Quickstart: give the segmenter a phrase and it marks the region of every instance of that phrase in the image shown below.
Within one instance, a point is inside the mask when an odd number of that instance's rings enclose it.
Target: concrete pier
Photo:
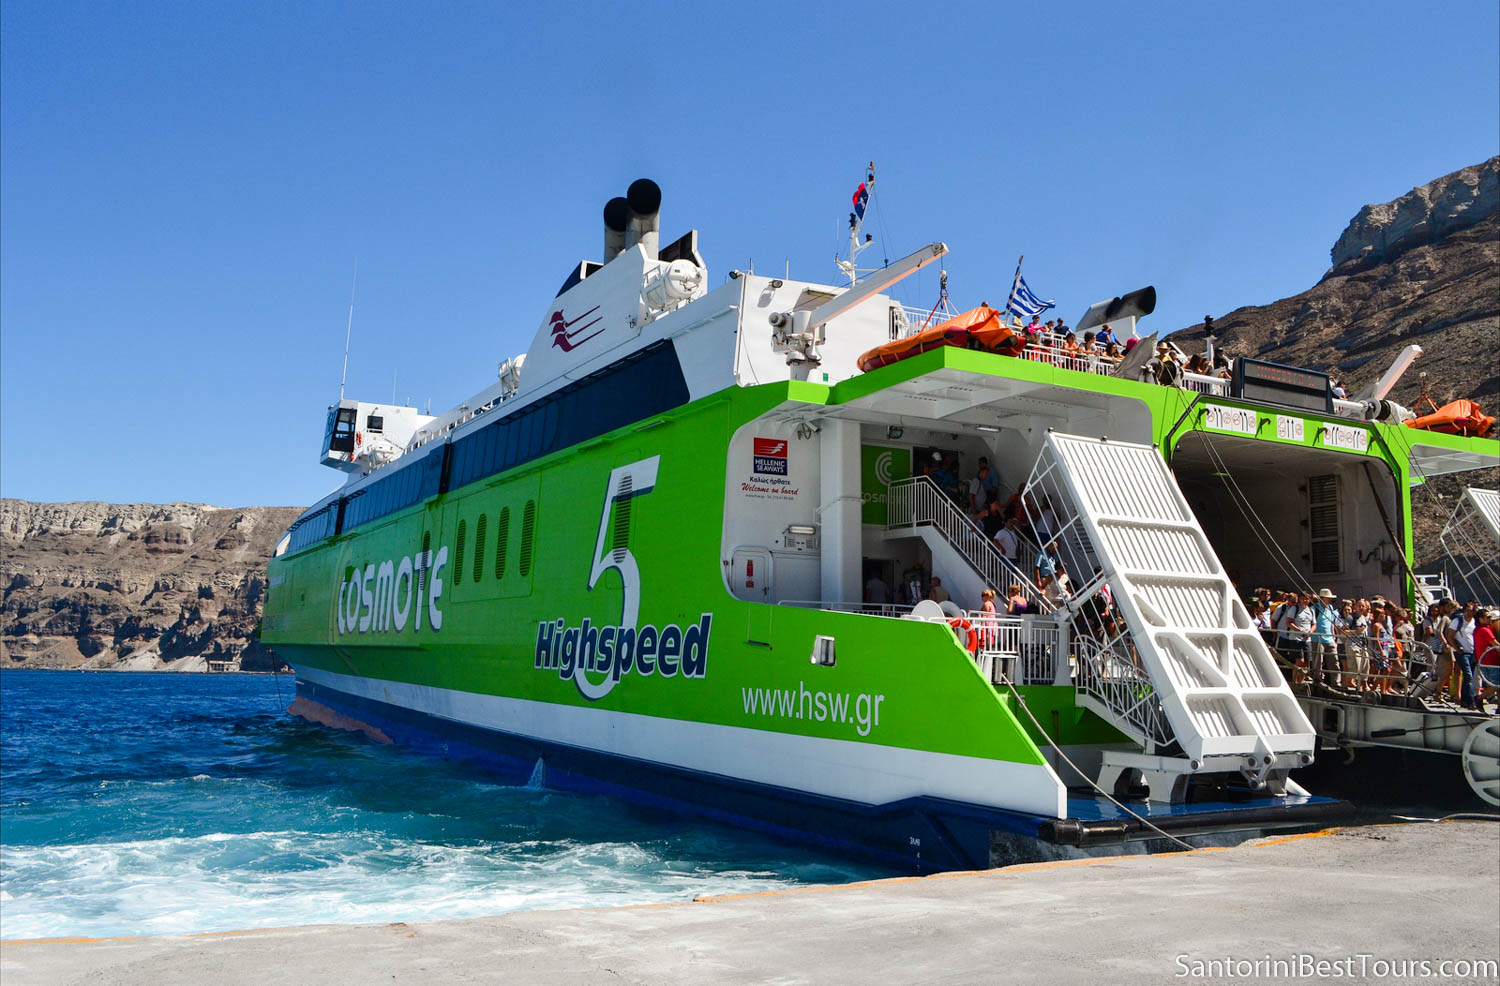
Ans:
[[[1044,984],[1315,980],[1316,975],[1248,974],[1193,963],[1221,961],[1347,962],[1344,982],[1382,979],[1378,962],[1500,960],[1500,824],[1480,820],[1349,828],[1179,854],[1092,859],[637,907],[520,913],[472,920],[363,927],[319,926],[159,938],[0,943],[0,977],[7,986],[74,983],[171,984],[500,983],[991,983],[1002,980]],[[1433,981],[1497,982],[1493,965],[1477,974],[1431,975]],[[1385,975],[1384,981],[1410,981],[1421,976]]]

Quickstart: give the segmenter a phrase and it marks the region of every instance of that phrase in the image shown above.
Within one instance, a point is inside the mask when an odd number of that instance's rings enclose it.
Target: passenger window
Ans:
[[[523,512],[519,566],[519,573],[524,578],[529,577],[532,565],[535,536],[536,506],[534,500],[527,500]]]
[[[478,583],[482,579],[487,531],[487,514],[481,513],[477,521],[475,536],[473,575],[473,582]]]
[[[495,564],[495,578],[503,579],[505,572],[508,550],[508,539],[510,520],[510,510],[508,506],[501,509],[498,519],[499,528],[497,534],[497,540]]]

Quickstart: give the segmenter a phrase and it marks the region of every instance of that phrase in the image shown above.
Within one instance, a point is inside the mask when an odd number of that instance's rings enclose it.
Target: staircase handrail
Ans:
[[[1118,647],[1102,643],[1091,637],[1080,634],[1073,637],[1074,656],[1077,660],[1076,686],[1079,692],[1094,698],[1107,709],[1111,722],[1148,747],[1160,748],[1173,743],[1174,735],[1148,673]]]
[[[1040,598],[1032,579],[1002,554],[994,543],[965,513],[957,508],[939,486],[928,476],[915,476],[890,483],[887,505],[887,530],[928,525],[938,530],[976,572],[997,592],[1011,584],[1019,584],[1028,602],[1040,604]]]

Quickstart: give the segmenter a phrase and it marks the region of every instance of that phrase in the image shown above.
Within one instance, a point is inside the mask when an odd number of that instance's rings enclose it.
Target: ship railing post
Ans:
[[[1054,652],[1053,684],[1065,686],[1071,684],[1071,674],[1069,656],[1071,652],[1071,641],[1072,631],[1068,620],[1058,619],[1057,642]]]

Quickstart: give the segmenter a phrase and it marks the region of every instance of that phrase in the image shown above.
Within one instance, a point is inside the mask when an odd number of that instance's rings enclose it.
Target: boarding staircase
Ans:
[[[1028,600],[1036,606],[1038,598],[1032,577],[1019,565],[1006,559],[994,542],[926,475],[892,482],[887,501],[887,536],[917,536],[923,540],[932,555],[934,571],[950,583],[950,591],[956,597],[972,601],[972,608],[977,608],[981,590],[992,587],[1003,597],[1010,584],[1019,583]]]
[[[1188,780],[1195,775],[1241,773],[1253,786],[1277,794],[1300,790],[1286,776],[1291,769],[1312,762],[1317,736],[1283,678],[1160,454],[1151,446],[1048,433],[1028,484],[1028,506],[1050,502],[1056,516],[1059,554],[1075,585],[1069,608],[1076,613],[1108,585],[1118,620],[1118,633],[1110,640],[1075,635],[1077,702],[1113,724],[1138,745],[1142,752],[1106,751],[1098,783],[1108,791],[1140,778],[1148,783],[1153,801],[1177,801],[1185,798]]]

